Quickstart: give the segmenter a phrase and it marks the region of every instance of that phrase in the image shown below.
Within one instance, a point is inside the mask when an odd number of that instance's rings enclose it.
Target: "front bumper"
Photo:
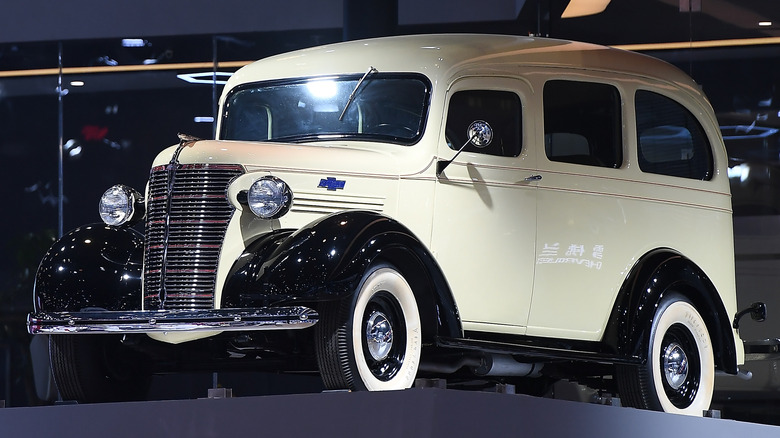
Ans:
[[[244,331],[286,329],[301,329],[310,327],[318,322],[320,316],[315,310],[302,306],[272,307],[248,309],[190,310],[129,311],[107,311],[103,310],[72,312],[45,312],[28,315],[28,330],[31,334],[122,333],[179,332],[218,331]]]

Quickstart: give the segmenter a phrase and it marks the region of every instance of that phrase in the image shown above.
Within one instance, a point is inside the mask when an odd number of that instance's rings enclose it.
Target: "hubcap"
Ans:
[[[367,320],[366,325],[366,338],[368,350],[374,360],[379,361],[383,360],[388,357],[393,345],[393,330],[388,318],[381,312],[373,311]]]
[[[675,390],[679,389],[687,379],[688,373],[688,360],[684,350],[679,343],[673,342],[666,347],[663,353],[663,370],[666,381],[671,388]]]

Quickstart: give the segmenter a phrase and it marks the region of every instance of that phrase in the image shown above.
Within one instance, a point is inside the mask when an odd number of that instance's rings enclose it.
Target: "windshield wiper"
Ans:
[[[347,101],[343,110],[340,115],[338,120],[341,122],[347,110],[354,99],[357,92],[363,82],[367,77],[370,74],[378,72],[379,71],[372,66],[370,67],[357,83],[355,87],[351,93]]]

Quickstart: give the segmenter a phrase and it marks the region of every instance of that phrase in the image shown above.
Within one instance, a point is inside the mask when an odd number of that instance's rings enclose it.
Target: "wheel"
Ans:
[[[640,408],[689,415],[701,416],[709,407],[712,399],[714,383],[714,362],[712,344],[705,322],[699,313],[689,301],[679,294],[671,294],[662,298],[652,324],[646,362],[640,366],[618,366],[617,371],[618,388],[624,405]]]
[[[52,372],[58,390],[63,400],[74,400],[80,403],[143,400],[147,394],[151,380],[151,374],[144,371],[142,356],[122,345],[117,337],[109,335],[80,335],[50,335],[49,340],[49,350]]]
[[[411,387],[416,377],[422,348],[421,321],[415,297],[411,288],[400,272],[388,265],[380,265],[370,269],[364,274],[357,292],[352,299],[325,306],[321,312],[321,320],[316,326],[316,350],[318,363],[324,384],[329,389],[370,390],[397,390]]]

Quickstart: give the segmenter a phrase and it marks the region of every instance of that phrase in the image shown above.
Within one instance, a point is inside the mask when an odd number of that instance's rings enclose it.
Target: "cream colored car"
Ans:
[[[650,57],[583,43],[513,36],[423,35],[340,43],[267,58],[240,69],[228,82],[222,95],[216,141],[182,137],[181,143],[162,152],[154,162],[145,195],[121,185],[109,189],[100,202],[105,224],[83,227],[68,234],[49,251],[38,272],[30,332],[49,334],[54,374],[62,397],[86,400],[143,397],[143,381],[173,354],[216,367],[229,363],[276,370],[320,372],[327,389],[402,390],[423,376],[504,381],[518,384],[572,378],[620,395],[624,405],[696,415],[709,408],[715,371],[736,374],[744,353],[733,323],[736,309],[731,208],[725,151],[711,107],[694,82],[675,68]],[[98,358],[89,374],[76,367],[76,361],[91,354]],[[127,226],[143,220],[143,234]]]

